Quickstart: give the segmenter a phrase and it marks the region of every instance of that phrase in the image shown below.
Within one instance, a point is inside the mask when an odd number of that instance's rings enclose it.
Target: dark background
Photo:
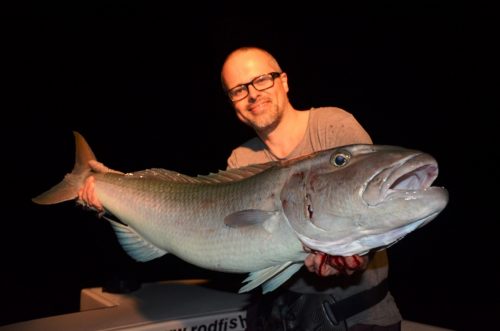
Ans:
[[[113,279],[134,277],[142,281],[206,277],[238,285],[244,276],[211,273],[189,265],[170,255],[147,263],[134,263],[119,247],[108,223],[70,203],[38,207],[29,200],[58,182],[72,168],[74,153],[73,129],[85,136],[98,159],[108,166],[125,172],[160,166],[190,175],[205,174],[222,169],[231,150],[254,134],[237,120],[220,87],[220,68],[227,52],[244,45],[262,46],[274,54],[289,77],[291,102],[299,109],[323,106],[338,106],[352,112],[371,135],[375,143],[397,145],[423,150],[435,156],[441,166],[437,185],[445,186],[450,192],[450,204],[432,223],[413,233],[388,250],[391,259],[390,286],[405,319],[461,330],[489,329],[500,310],[496,224],[498,220],[494,198],[498,196],[497,140],[494,130],[498,113],[495,45],[498,41],[494,11],[459,3],[454,5],[400,6],[379,4],[375,7],[349,8],[313,4],[281,7],[247,2],[239,8],[227,4],[205,8],[192,4],[192,9],[150,8],[125,1],[120,5],[41,5],[4,11],[1,24],[3,95],[1,130],[3,199],[0,286],[2,306],[0,324],[77,311],[81,288],[108,284]]]

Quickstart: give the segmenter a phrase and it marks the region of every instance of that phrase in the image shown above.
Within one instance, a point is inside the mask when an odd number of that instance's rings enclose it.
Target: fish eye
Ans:
[[[344,151],[340,151],[342,152],[337,152],[332,155],[330,159],[330,163],[336,167],[342,167],[346,165],[349,161],[351,156],[350,154]]]

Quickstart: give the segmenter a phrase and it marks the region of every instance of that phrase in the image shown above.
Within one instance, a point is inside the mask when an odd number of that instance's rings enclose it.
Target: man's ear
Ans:
[[[284,87],[285,90],[288,94],[289,89],[288,82],[288,77],[286,73],[284,71],[280,76],[280,78]]]

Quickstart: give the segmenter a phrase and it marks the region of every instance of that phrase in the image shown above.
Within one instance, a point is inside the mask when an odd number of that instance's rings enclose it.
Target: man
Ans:
[[[228,167],[239,167],[254,163],[262,163],[274,160],[289,159],[324,149],[356,143],[372,143],[369,136],[352,115],[338,108],[321,108],[302,111],[294,109],[287,96],[289,90],[288,79],[273,56],[264,50],[250,47],[235,50],[225,60],[221,74],[222,84],[240,120],[254,129],[257,136],[234,150],[228,159]],[[339,275],[325,279],[309,277],[292,278],[288,292],[273,294],[269,300],[258,303],[257,314],[261,322],[253,327],[262,330],[343,330],[347,327],[351,330],[400,330],[400,315],[393,298],[386,290],[386,282],[388,267],[386,252],[382,251],[375,254],[370,258],[357,256],[326,259],[336,264],[330,265],[323,262],[326,257],[322,254],[310,254],[304,262],[307,269],[321,276]],[[249,324],[256,318],[249,312]]]
[[[257,136],[232,151],[228,161],[229,168],[283,159],[289,159],[321,150],[356,143],[371,143],[370,137],[351,114],[338,108],[330,107],[300,111],[293,108],[288,99],[288,78],[272,55],[262,49],[250,47],[235,50],[226,58],[221,73],[222,84],[240,120],[254,129]],[[376,330],[385,331],[400,330],[401,317],[393,298],[387,290],[388,261],[384,250],[368,256],[330,257],[311,251],[304,262],[309,273],[298,273],[284,285],[270,294],[266,294],[250,308],[247,319],[250,330],[281,331],[298,330],[302,331],[315,330]],[[93,177],[88,177],[84,188],[79,192],[79,198],[95,208],[102,210],[102,206],[93,194]],[[91,165],[97,172],[114,171],[94,161]]]

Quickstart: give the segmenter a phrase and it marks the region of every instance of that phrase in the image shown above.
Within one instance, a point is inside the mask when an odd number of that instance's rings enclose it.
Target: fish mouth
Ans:
[[[390,166],[382,169],[369,179],[362,193],[362,198],[368,206],[375,206],[383,202],[400,198],[408,199],[415,199],[426,192],[431,189],[432,184],[438,176],[438,166],[436,161],[432,156],[422,153],[412,155],[394,163]]]

